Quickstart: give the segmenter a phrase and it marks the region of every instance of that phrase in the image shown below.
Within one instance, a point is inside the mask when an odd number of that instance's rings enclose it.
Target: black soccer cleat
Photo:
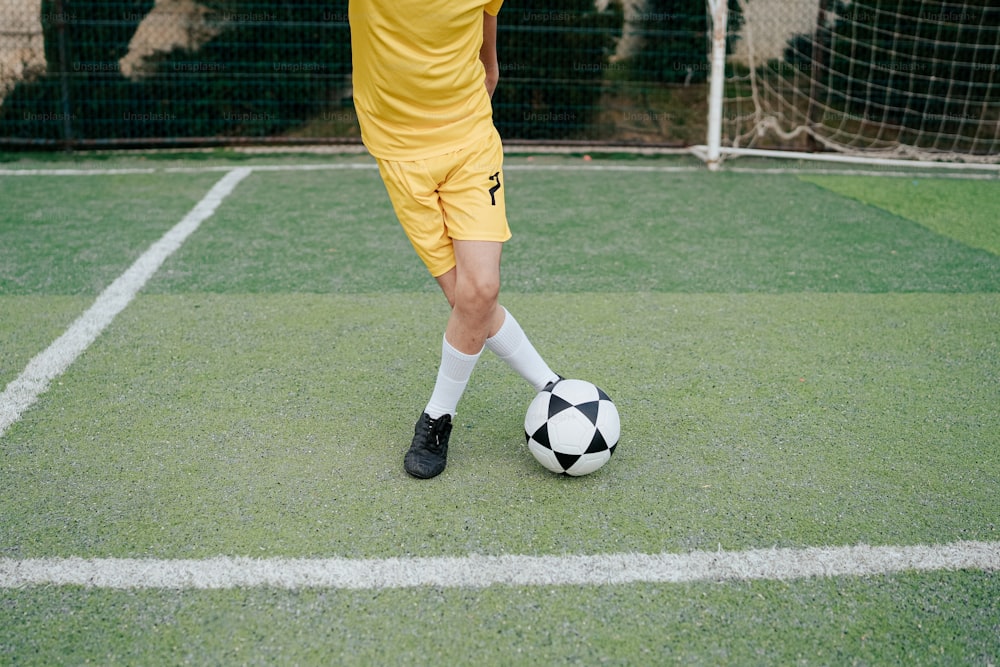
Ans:
[[[423,413],[415,425],[414,436],[409,449],[404,458],[404,467],[407,473],[417,478],[426,479],[435,477],[445,469],[449,436],[452,429],[451,416],[446,414],[436,419],[431,419],[427,413]]]

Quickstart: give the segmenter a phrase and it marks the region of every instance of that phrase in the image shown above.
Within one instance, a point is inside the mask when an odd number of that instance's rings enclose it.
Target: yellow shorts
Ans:
[[[405,161],[377,160],[380,172],[397,217],[418,254],[434,278],[444,274],[456,265],[452,239],[504,242],[511,237],[505,210],[502,143],[495,129],[490,135],[461,150],[425,160]]]

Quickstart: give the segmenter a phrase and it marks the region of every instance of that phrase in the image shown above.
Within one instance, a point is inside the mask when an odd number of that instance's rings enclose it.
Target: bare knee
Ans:
[[[486,241],[466,241],[456,240],[454,244],[456,259],[456,266],[452,277],[445,281],[454,280],[449,301],[453,306],[452,322],[460,322],[462,327],[475,332],[477,337],[491,333],[495,329],[499,310],[498,301],[501,283],[500,276],[500,257],[503,243]]]
[[[471,316],[479,318],[491,315],[497,306],[500,288],[499,279],[491,276],[468,276],[457,282],[453,295],[454,299],[448,299],[453,308],[463,311]]]

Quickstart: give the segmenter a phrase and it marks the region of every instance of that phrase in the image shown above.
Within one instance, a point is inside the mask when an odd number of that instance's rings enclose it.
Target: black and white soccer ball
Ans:
[[[599,469],[610,459],[618,443],[620,435],[620,419],[616,406],[607,394],[592,383],[577,379],[564,379],[539,392],[529,405],[525,418],[525,433],[528,449],[543,466],[552,472],[576,476],[586,475]]]

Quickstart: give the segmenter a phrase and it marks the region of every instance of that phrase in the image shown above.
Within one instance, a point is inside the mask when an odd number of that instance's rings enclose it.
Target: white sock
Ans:
[[[558,379],[558,375],[552,371],[536,350],[515,318],[504,307],[505,317],[504,321],[498,332],[493,337],[486,339],[486,347],[495,353],[524,378],[536,391],[540,391],[547,384]]]
[[[444,337],[442,347],[442,357],[434,389],[425,411],[432,419],[436,419],[445,414],[454,415],[457,407],[481,352],[473,355],[465,354],[452,347]]]

